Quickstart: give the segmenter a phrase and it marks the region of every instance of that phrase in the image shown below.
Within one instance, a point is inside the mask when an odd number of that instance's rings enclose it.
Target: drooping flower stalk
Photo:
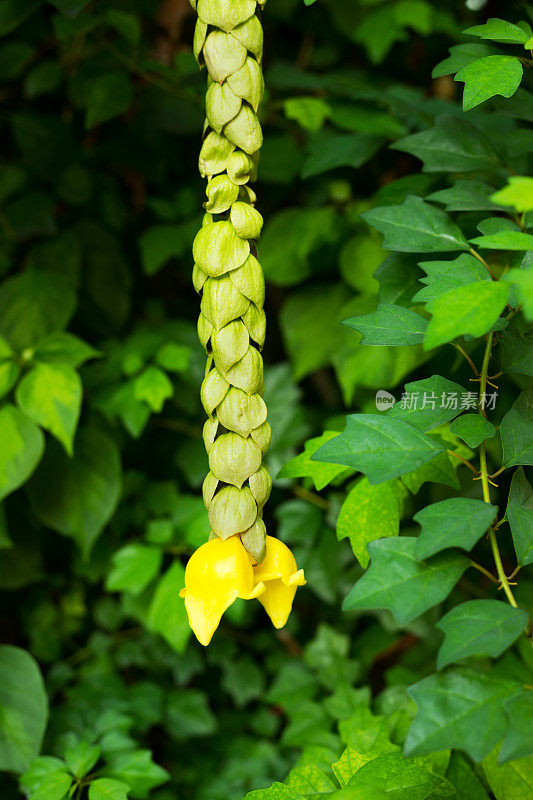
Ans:
[[[200,173],[207,181],[204,221],[193,243],[193,284],[201,296],[201,311],[198,322],[198,334],[207,354],[206,374],[201,389],[201,399],[208,418],[203,429],[210,469],[202,489],[211,527],[211,539],[194,554],[187,567],[184,595],[191,626],[202,643],[207,645],[224,611],[237,597],[259,597],[277,628],[284,625],[290,612],[295,589],[305,581],[287,547],[267,534],[261,513],[272,489],[272,480],[262,460],[272,438],[263,393],[263,365],[261,350],[265,340],[264,277],[257,255],[256,243],[264,221],[255,207],[256,196],[249,184],[255,180],[262,133],[257,113],[264,91],[262,69],[263,29],[258,15],[267,0],[190,0],[198,15],[194,39],[194,53],[200,65],[208,69],[205,136],[199,158]]]

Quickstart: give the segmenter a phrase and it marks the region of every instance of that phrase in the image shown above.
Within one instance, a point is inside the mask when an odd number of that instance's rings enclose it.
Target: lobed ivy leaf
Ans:
[[[510,526],[512,536],[518,564],[523,565],[533,563],[533,490],[522,467],[518,467],[513,476],[509,492],[507,508],[505,517]]]
[[[528,614],[524,611],[497,600],[481,599],[464,602],[452,609],[437,623],[437,627],[445,633],[445,639],[439,650],[437,658],[437,669],[442,669],[450,664],[472,656],[488,656],[496,658],[509,648],[524,631],[528,621]]]
[[[515,287],[519,302],[522,307],[524,316],[529,320],[533,320],[533,267],[517,269],[515,268],[510,270],[504,275],[504,280],[512,283]]]
[[[407,755],[417,755],[450,748],[463,749],[474,761],[481,761],[499,742],[506,730],[507,722],[503,703],[516,694],[520,684],[487,673],[461,668],[453,668],[445,672],[428,676],[409,688],[408,692],[417,705],[418,711],[409,731],[404,750]]]
[[[343,321],[343,324],[354,329],[363,334],[361,345],[401,346],[414,345],[422,343],[428,322],[426,319],[404,307],[380,302],[376,311],[372,314],[352,318]]]
[[[494,48],[488,45],[475,43],[470,43],[451,46],[449,50],[450,55],[434,67],[432,74],[433,79],[456,73],[473,62],[487,56],[493,55],[497,52]]]
[[[417,558],[424,559],[450,547],[459,547],[469,552],[487,530],[497,513],[498,508],[481,500],[459,497],[444,500],[427,506],[414,515],[413,519],[421,525],[422,530],[417,540],[415,551]]]
[[[482,249],[522,251],[533,250],[533,235],[518,231],[510,230],[508,231],[503,231],[471,239],[471,243]]]
[[[106,580],[106,589],[111,592],[124,591],[134,595],[140,594],[160,570],[163,554],[162,549],[139,543],[129,543],[114,553],[111,567]]]
[[[461,397],[465,394],[462,386],[438,375],[429,378],[405,384],[402,399],[398,402],[387,412],[387,416],[402,420],[422,432],[426,432],[442,425],[457,416],[460,412]]]
[[[399,531],[399,510],[397,496],[393,484],[387,482],[373,485],[365,478],[361,478],[349,492],[345,499],[338,516],[336,528],[338,541],[348,537],[356,558],[364,569],[368,566],[369,560],[367,545],[374,540],[386,537],[398,536]]]
[[[367,572],[359,579],[347,596],[343,604],[343,610],[372,610],[382,608],[390,610],[398,626],[405,625],[445,599],[451,591],[467,567],[469,562],[465,557],[453,551],[435,556],[427,563],[417,559],[415,550],[417,539],[413,537],[390,538],[369,543],[368,548],[371,558],[371,565]]]
[[[454,80],[464,82],[463,110],[468,111],[496,95],[500,95],[507,98],[511,97],[519,88],[523,75],[523,66],[519,59],[513,56],[495,55],[490,55],[463,67],[457,74]]]
[[[452,261],[427,261],[419,263],[421,268],[428,274],[419,280],[427,285],[413,297],[413,302],[422,302],[430,303],[450,291],[470,283],[485,282],[490,281],[490,276],[487,270],[479,261],[469,254],[462,254]]]
[[[429,201],[444,203],[446,211],[497,210],[502,209],[502,205],[499,205],[491,199],[495,196],[493,187],[484,181],[460,179],[462,180],[456,180],[453,187],[434,192],[427,197]]]
[[[305,443],[304,452],[286,462],[276,477],[281,478],[311,478],[317,490],[320,491],[337,478],[344,474],[351,474],[345,467],[334,466],[333,464],[343,462],[332,462],[325,465],[316,461],[325,461],[325,459],[318,459],[314,457],[326,444],[333,441],[339,436],[338,432],[330,431],[325,431],[321,436],[310,439]]]
[[[496,322],[507,303],[508,291],[504,283],[492,281],[488,282],[471,283],[451,290],[431,301],[427,306],[432,315],[426,334],[423,348],[428,350],[453,340],[458,337],[468,334],[474,337],[480,337],[489,331]]]
[[[406,759],[398,752],[382,754],[362,766],[348,783],[345,791],[347,800],[351,797],[347,790],[359,785],[371,787],[378,791],[382,791],[389,800],[424,800],[431,797],[446,797],[452,788],[445,779],[431,770],[428,763],[423,759]]]
[[[500,432],[503,450],[503,465],[507,467],[518,465],[533,465],[533,386],[521,393],[511,408],[505,415],[501,423]]]
[[[508,717],[508,727],[499,753],[498,762],[501,764],[512,759],[520,759],[533,755],[533,692],[529,689],[521,692],[507,701],[504,707]]]
[[[465,34],[479,37],[479,38],[497,41],[507,43],[526,44],[531,37],[526,33],[524,29],[505,20],[497,18],[490,18],[485,24],[468,28],[464,32]]]
[[[384,235],[384,248],[404,252],[449,252],[468,249],[468,244],[462,232],[446,213],[415,196],[408,196],[402,205],[394,206],[387,206],[364,212],[361,216],[366,222]]]
[[[496,432],[495,426],[480,414],[463,414],[455,419],[450,426],[450,432],[458,436],[471,448],[476,448],[485,440],[494,436]]]
[[[533,756],[514,760],[500,765],[496,748],[483,760],[483,769],[485,776],[494,795],[499,800],[522,800],[530,797],[533,791]]]
[[[89,800],[128,800],[128,796],[130,788],[129,784],[124,782],[109,778],[98,778],[91,782],[89,786],[88,796]]]
[[[307,156],[302,168],[302,178],[306,179],[340,167],[348,167],[358,168],[371,159],[384,143],[385,138],[363,133],[354,133],[352,134],[325,134],[318,136],[310,142]]]
[[[437,118],[433,128],[406,137],[391,145],[391,149],[398,150],[412,154],[423,161],[425,172],[469,172],[481,170],[491,170],[500,165],[501,161],[500,157],[487,137],[475,126],[458,117],[445,115]]]
[[[511,176],[508,180],[507,185],[492,195],[492,201],[502,206],[512,206],[519,214],[533,210],[533,178],[522,176]]]
[[[437,442],[401,420],[374,414],[355,414],[347,417],[346,430],[318,449],[312,457],[312,461],[318,461],[330,464],[341,464],[352,467],[366,474],[371,484],[378,484],[413,470],[425,463],[444,450]]]

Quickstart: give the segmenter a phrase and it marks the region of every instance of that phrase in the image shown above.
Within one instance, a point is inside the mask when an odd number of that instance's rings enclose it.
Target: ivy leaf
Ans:
[[[184,578],[185,574],[183,566],[179,561],[175,561],[159,581],[149,608],[146,623],[149,629],[162,635],[174,650],[181,653],[185,650],[190,634],[190,629],[184,603],[179,596],[179,591],[185,584]]]
[[[90,783],[88,794],[89,800],[128,800],[128,795],[130,788],[129,784],[124,782],[109,778],[98,778]]]
[[[431,349],[467,334],[477,338],[488,332],[497,321],[507,302],[508,290],[502,282],[491,281],[491,282],[470,283],[447,292],[431,301],[427,306],[432,315],[426,334],[424,342],[424,349]]]
[[[425,798],[447,796],[450,786],[447,781],[430,769],[428,763],[422,759],[406,759],[398,752],[382,754],[360,767],[348,783],[345,792],[346,800],[351,798],[350,790],[359,786],[370,787],[378,791],[382,791],[389,800],[425,800]],[[438,790],[443,789],[442,796]]]
[[[511,176],[508,180],[507,185],[502,189],[492,195],[492,201],[502,206],[512,206],[519,214],[533,210],[533,178],[521,176]]]
[[[354,329],[363,334],[360,345],[387,345],[396,346],[413,345],[422,343],[428,322],[425,318],[401,306],[380,303],[376,311],[372,314],[352,318],[343,321],[343,324]]]
[[[444,449],[437,442],[401,420],[373,414],[355,414],[347,417],[347,423],[345,431],[321,447],[312,457],[312,461],[321,461],[331,464],[341,464],[352,467],[366,474],[371,484],[381,483],[415,469],[428,461]]]
[[[398,626],[404,626],[446,598],[470,563],[465,557],[453,551],[435,556],[427,563],[417,559],[415,552],[417,539],[412,537],[389,538],[369,543],[368,548],[371,558],[370,568],[357,582],[347,596],[343,604],[343,610],[370,610],[385,608],[391,611]]]
[[[16,395],[17,405],[33,421],[51,432],[64,447],[68,454],[72,455],[73,439],[80,414],[83,388],[79,375],[72,367],[62,364],[42,364],[37,365],[26,374],[17,386]]]
[[[32,762],[29,770],[21,776],[20,784],[23,789],[28,792],[32,800],[64,800],[67,796],[73,781],[72,777],[67,770],[67,766],[63,760],[48,756],[36,757]]]
[[[533,712],[533,693],[530,689],[521,692],[506,702],[505,707],[509,723],[498,758],[500,764],[510,760],[523,758],[533,754],[533,732],[532,728]]]
[[[428,676],[409,688],[408,693],[417,704],[418,712],[411,726],[405,745],[405,755],[418,755],[451,748],[463,749],[475,761],[479,761],[493,749],[503,736],[507,725],[503,703],[517,692],[519,684],[478,671],[474,672],[465,668],[454,668],[449,671]]]
[[[343,474],[351,474],[345,467],[340,467],[332,465],[337,462],[324,464],[315,462],[327,460],[314,458],[314,456],[324,445],[336,439],[340,434],[334,431],[325,431],[321,436],[310,439],[305,443],[304,452],[289,460],[278,473],[277,478],[311,478],[318,492],[330,483]]]
[[[444,252],[468,249],[468,244],[462,232],[446,213],[415,196],[408,196],[402,205],[394,206],[386,206],[366,212],[360,215],[367,223],[385,235],[383,248],[404,252]]]
[[[40,750],[48,718],[48,699],[41,673],[37,663],[31,655],[23,649],[9,645],[1,645],[0,650],[0,706],[2,710],[0,717],[0,769],[17,773],[27,770],[32,760],[36,758]]]
[[[530,37],[522,28],[507,21],[497,18],[491,18],[485,24],[468,28],[463,33],[474,36],[487,40],[492,40],[505,43],[525,44],[529,41]]]
[[[133,88],[128,73],[124,71],[103,74],[95,79],[88,91],[85,123],[87,128],[90,129],[102,124],[126,112],[132,104],[134,95]]]
[[[462,797],[469,800],[489,800],[489,797],[482,782],[472,767],[469,761],[459,751],[453,751],[445,775],[447,779],[456,788],[457,798]]]
[[[0,500],[15,490],[25,482],[35,470],[44,452],[44,437],[40,429],[14,406],[6,403],[0,410],[0,440],[3,444],[0,448]]]
[[[504,280],[511,282],[515,286],[520,304],[522,306],[524,315],[528,320],[533,320],[533,267],[514,269],[509,270],[504,276]]]
[[[522,467],[518,467],[513,476],[511,483],[506,514],[506,518],[510,526],[518,564],[523,565],[533,563],[533,489],[526,477]]]
[[[437,623],[437,627],[445,633],[445,639],[439,650],[436,667],[440,670],[450,664],[471,656],[488,656],[495,658],[501,655],[523,632],[527,624],[528,614],[524,611],[497,600],[484,599],[464,602],[450,611]]]
[[[362,478],[349,492],[341,508],[337,522],[336,531],[338,540],[349,538],[354,553],[362,567],[367,568],[369,561],[369,557],[366,545],[379,538],[398,536],[399,531],[399,513],[398,502],[395,490],[392,484],[387,482],[376,485],[370,484],[366,478]]]
[[[270,786],[270,787],[253,791],[246,794],[245,800],[306,800],[298,792],[280,783],[276,782]]]
[[[459,547],[469,552],[485,532],[497,514],[497,507],[476,499],[457,497],[448,499],[426,506],[412,518],[421,525],[422,531],[417,540],[415,551],[417,558],[424,559],[438,552],[451,547]]]
[[[500,432],[503,449],[503,464],[506,468],[516,465],[533,465],[533,387],[521,393],[511,408],[504,416],[501,425]]]
[[[312,140],[309,146],[307,157],[302,168],[302,178],[306,179],[342,167],[351,167],[356,169],[360,167],[375,155],[385,141],[382,137],[361,133],[354,133],[350,134],[323,134]]]
[[[138,543],[132,543],[124,546],[113,555],[111,570],[108,574],[105,587],[109,591],[124,591],[136,595],[142,592],[158,572],[161,565],[163,554],[161,549]]]
[[[426,379],[409,383],[405,385],[402,399],[387,412],[387,416],[402,420],[423,433],[440,426],[454,418],[460,411],[460,401],[464,391],[463,387],[438,375]]]
[[[522,251],[533,250],[533,235],[516,231],[510,230],[508,231],[503,231],[471,239],[471,243],[482,249]]]
[[[495,196],[493,187],[483,181],[473,180],[457,180],[453,187],[440,190],[429,195],[426,199],[435,202],[445,203],[445,211],[487,210],[492,211],[502,209],[491,199]]]
[[[490,55],[470,64],[459,71],[453,80],[465,83],[463,99],[463,110],[467,111],[496,95],[501,95],[507,98],[511,97],[519,87],[523,76],[523,68],[519,59],[513,56],[495,55]]]
[[[493,793],[497,800],[522,800],[530,797],[533,791],[533,756],[515,760],[502,764],[498,764],[496,749],[483,761],[483,770]]]
[[[494,436],[496,432],[495,426],[479,414],[463,414],[453,421],[450,427],[450,432],[458,436],[471,448],[476,448],[485,440]]]
[[[283,105],[285,115],[287,119],[294,120],[304,129],[308,131],[315,132],[319,131],[330,114],[331,110],[328,104],[320,98],[311,96],[305,96],[301,97],[289,98],[284,100]]]
[[[71,333],[65,332],[57,332],[41,340],[34,348],[34,360],[49,363],[65,364],[75,369],[91,359],[101,357],[102,354],[91,346]]]
[[[502,349],[501,360],[502,370],[505,372],[518,372],[526,375],[533,376],[533,338],[527,331],[523,332],[514,324],[509,327],[503,334],[501,342]]]
[[[130,786],[131,793],[140,798],[146,798],[150,790],[168,781],[170,777],[168,772],[154,762],[149,750],[140,749],[131,751],[112,753],[109,758],[107,770],[111,776],[125,783]]]
[[[121,493],[122,477],[120,454],[114,440],[97,428],[81,428],[77,436],[74,456],[70,459],[58,446],[49,445],[44,459],[29,485],[29,494],[34,510],[41,522],[62,534],[72,537],[78,544],[84,557],[88,557],[96,540],[114,513]]]
[[[72,774],[77,778],[82,778],[90,772],[99,759],[101,754],[101,750],[99,746],[90,744],[86,741],[80,739],[75,745],[65,750],[65,761]]]
[[[287,781],[289,788],[307,796],[327,795],[331,796],[331,792],[335,790],[335,786],[329,777],[317,766],[313,764],[308,764],[303,766],[294,768],[289,774]]]
[[[432,76],[434,78],[442,77],[447,75],[454,74],[458,72],[472,62],[487,56],[495,54],[495,49],[488,45],[475,43],[469,43],[452,46],[449,50],[450,56],[442,61],[433,69]]]
[[[172,383],[164,371],[154,366],[149,366],[134,380],[134,395],[135,399],[144,401],[154,412],[159,413],[162,411],[165,401],[174,394],[174,388]]]
[[[391,148],[412,154],[424,162],[424,172],[467,172],[492,169],[500,164],[500,158],[487,137],[476,127],[458,117],[445,115],[438,117],[433,128],[406,137],[396,142]]]
[[[185,741],[193,737],[203,737],[213,735],[217,729],[217,719],[211,710],[205,692],[189,688],[185,690],[174,690],[169,692],[166,710],[166,725],[172,737],[177,741]]]
[[[420,279],[426,286],[413,297],[413,302],[424,302],[429,303],[451,290],[467,284],[482,281],[487,282],[491,280],[488,271],[479,261],[469,254],[462,254],[457,258],[451,261],[435,261],[421,262],[419,266],[426,272],[427,276]]]

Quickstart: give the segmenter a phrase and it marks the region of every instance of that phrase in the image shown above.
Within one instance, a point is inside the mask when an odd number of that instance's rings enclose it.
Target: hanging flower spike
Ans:
[[[256,196],[248,184],[255,180],[262,134],[257,112],[265,89],[261,67],[263,36],[259,13],[267,0],[190,0],[197,13],[193,50],[199,65],[207,67],[206,122],[199,160],[200,174],[207,179],[204,222],[193,243],[193,283],[202,300],[197,332],[208,357],[205,377],[201,390],[201,401],[208,417],[203,434],[210,470],[202,487],[211,529],[211,540],[196,551],[187,565],[183,592],[191,626],[200,642],[207,646],[225,611],[236,598],[270,597],[264,604],[276,627],[285,625],[297,585],[305,582],[287,548],[267,535],[262,516],[273,482],[262,460],[269,446],[271,435],[263,394],[263,363],[261,354],[266,332],[264,275],[257,257],[256,240],[260,237],[263,219],[255,208]],[[266,556],[269,589],[255,572],[251,564],[261,565]],[[272,543],[267,554],[267,539]]]
[[[267,535],[266,540],[266,557],[262,562],[253,568],[255,585],[261,587],[264,583],[265,589],[258,597],[276,629],[282,628],[286,623],[290,614],[297,586],[304,586],[306,582],[303,569],[298,570],[295,558],[290,549],[280,540]]]
[[[181,590],[180,596],[184,597],[190,625],[200,643],[207,646],[219,624],[223,614],[237,598],[250,599],[260,596],[265,590],[264,584],[254,579],[253,569],[248,555],[238,536],[232,536],[225,540],[217,537],[199,547],[188,561],[185,574],[185,588]]]

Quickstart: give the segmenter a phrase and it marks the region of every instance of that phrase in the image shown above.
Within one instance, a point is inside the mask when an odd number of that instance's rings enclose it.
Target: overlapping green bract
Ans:
[[[200,172],[207,180],[206,216],[193,244],[194,267],[193,282],[202,299],[197,331],[208,357],[200,398],[209,417],[204,428],[204,441],[209,457],[210,470],[204,482],[203,493],[213,535],[224,538],[240,533],[244,546],[259,563],[264,558],[266,529],[262,520],[262,509],[270,494],[272,481],[261,460],[270,443],[271,432],[263,399],[263,364],[260,351],[265,340],[264,287],[263,273],[257,258],[256,243],[264,221],[255,207],[256,196],[248,184],[255,179],[262,132],[257,113],[263,96],[264,84],[261,67],[263,36],[258,13],[264,3],[253,0],[190,0],[198,13],[194,41],[195,57],[208,71],[208,86],[206,98],[206,133],[199,159]]]

